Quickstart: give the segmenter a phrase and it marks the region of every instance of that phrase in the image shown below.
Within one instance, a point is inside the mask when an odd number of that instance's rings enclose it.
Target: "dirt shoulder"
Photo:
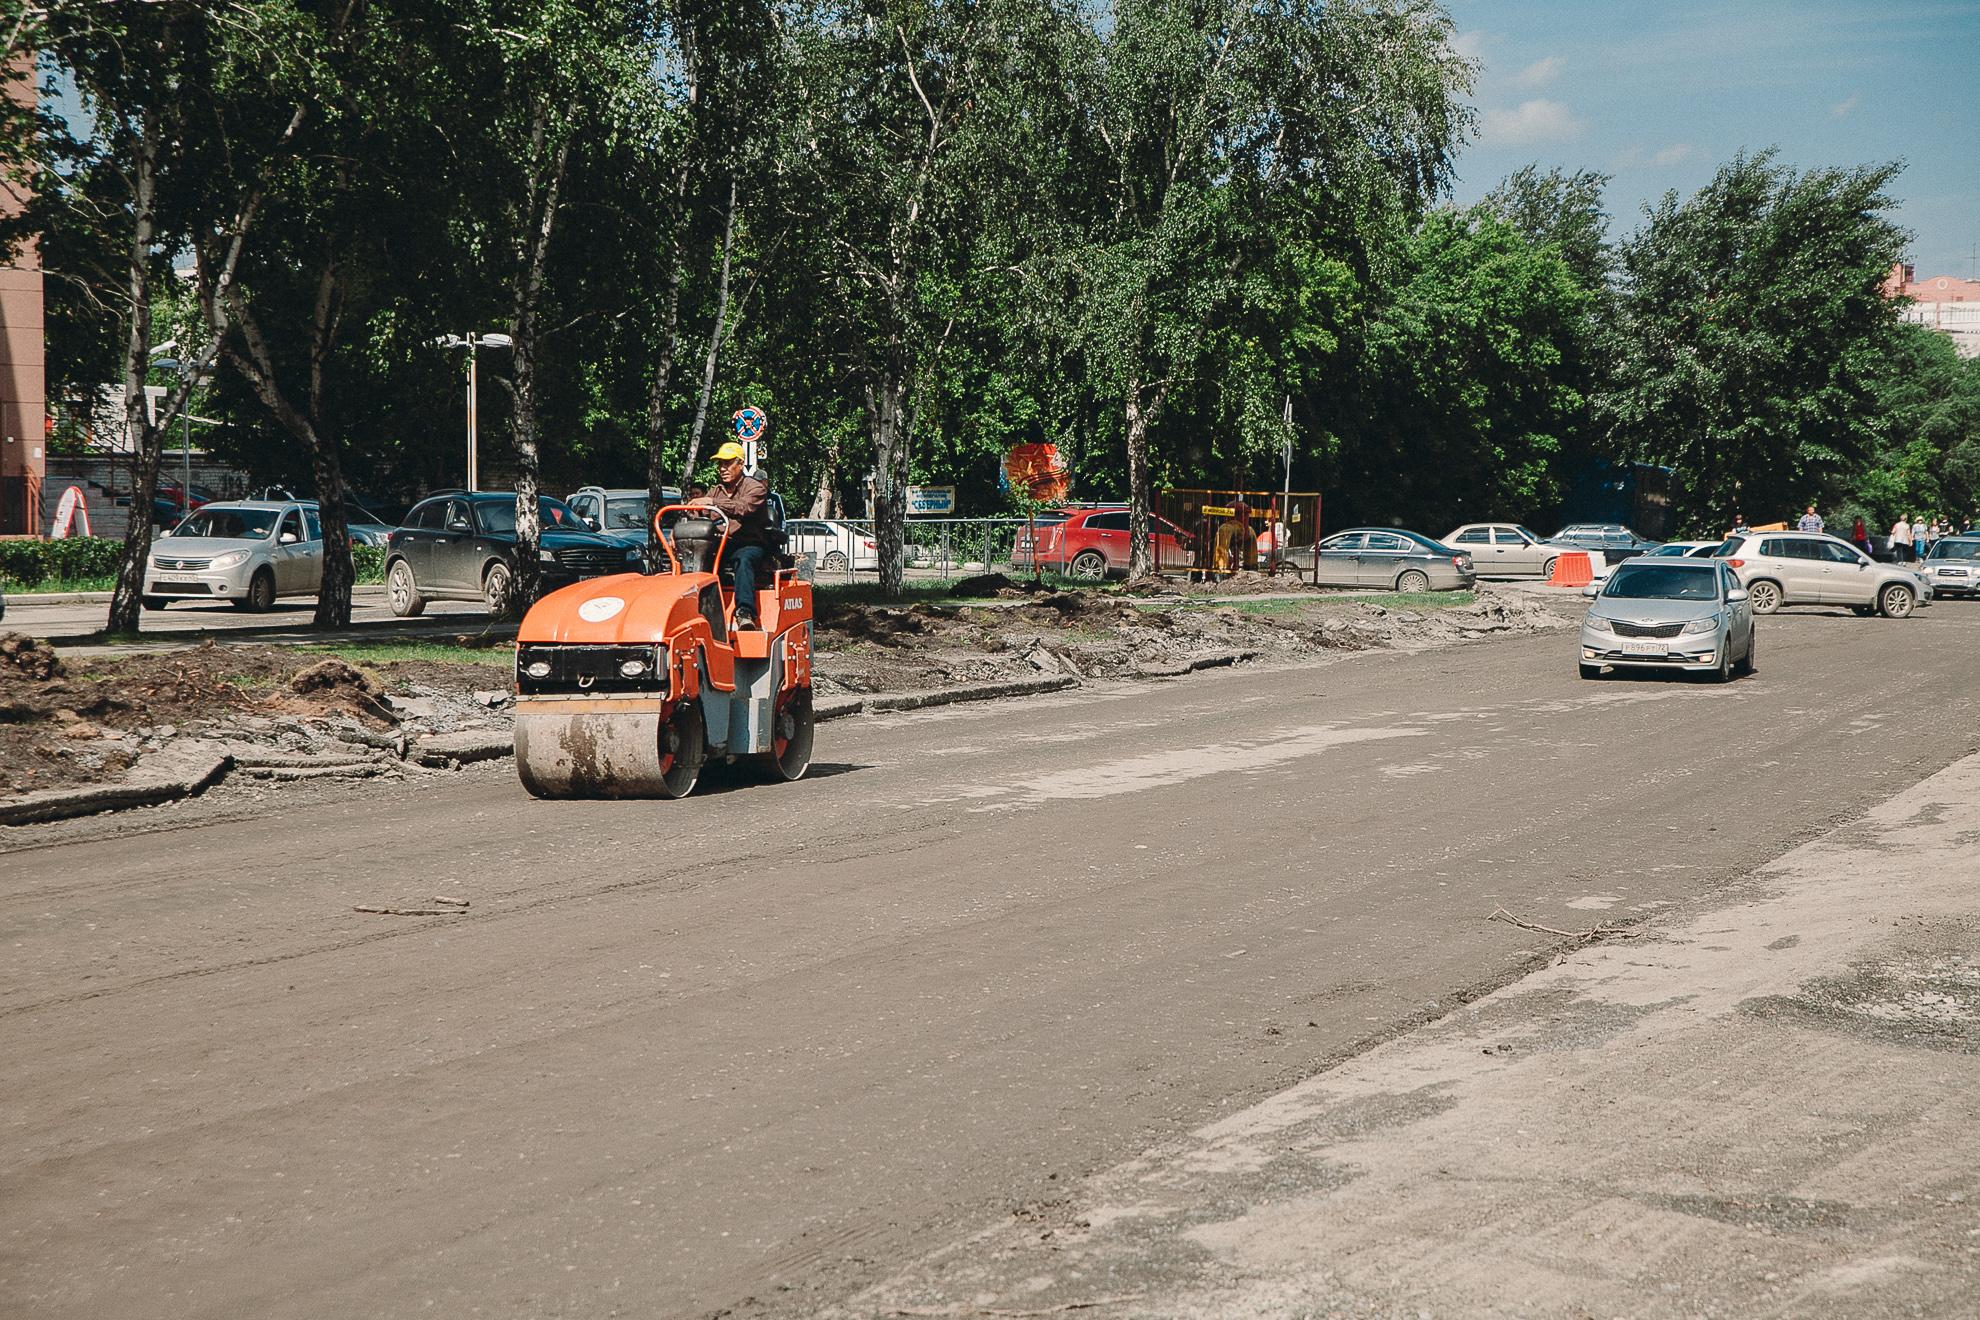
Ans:
[[[160,652],[99,659],[84,649],[61,654],[19,633],[0,638],[0,799],[43,790],[114,783],[178,741],[197,740],[262,751],[266,777],[337,771],[375,775],[424,737],[504,736],[509,728],[509,648],[467,635],[448,641],[298,647],[214,642]],[[1477,596],[1359,598],[1286,588],[1284,582],[1244,574],[1236,581],[1160,598],[1115,591],[1044,591],[995,576],[960,584],[968,597],[887,606],[820,595],[815,680],[821,698],[906,693],[1044,677],[1079,679],[1161,677],[1214,661],[1303,658],[1374,649],[1411,649],[1566,627],[1578,602],[1488,586]],[[1204,598],[1212,592],[1256,597],[1233,603]]]

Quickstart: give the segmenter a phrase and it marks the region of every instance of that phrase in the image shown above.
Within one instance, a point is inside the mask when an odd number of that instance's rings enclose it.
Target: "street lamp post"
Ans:
[[[467,473],[466,488],[471,492],[478,489],[478,454],[477,349],[482,347],[509,348],[513,346],[512,336],[500,333],[476,334],[470,333],[465,335],[448,335],[429,341],[431,345],[446,348],[465,348],[467,354],[466,408],[467,436]]]
[[[181,516],[182,520],[190,513],[190,426],[192,421],[190,390],[182,410],[182,457]],[[158,356],[177,347],[176,340],[168,340],[151,350],[153,367],[179,372],[183,382],[192,374],[193,366],[182,359]]]

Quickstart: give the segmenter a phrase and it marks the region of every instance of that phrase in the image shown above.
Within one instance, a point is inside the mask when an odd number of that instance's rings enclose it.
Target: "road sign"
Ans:
[[[928,516],[953,514],[955,510],[955,486],[909,486],[907,492],[907,514],[912,515]]]

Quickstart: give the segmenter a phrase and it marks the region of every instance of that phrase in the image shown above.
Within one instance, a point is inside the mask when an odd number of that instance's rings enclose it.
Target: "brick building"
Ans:
[[[1968,358],[1980,357],[1980,282],[1941,275],[1917,279],[1914,267],[1907,263],[1894,266],[1883,286],[1886,297],[1906,297],[1912,302],[1900,312],[1901,319],[1938,330],[1951,338],[1959,355]]]
[[[43,284],[37,249],[30,241],[10,264],[0,265],[0,535],[34,534],[39,531],[41,486],[45,468],[46,416],[44,353]],[[32,60],[24,57],[0,70],[1,93],[32,107],[35,97]],[[23,203],[23,195],[0,180],[0,214],[16,214]]]

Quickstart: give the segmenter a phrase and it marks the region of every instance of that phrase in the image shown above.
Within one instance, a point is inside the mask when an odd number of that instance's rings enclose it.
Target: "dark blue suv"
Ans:
[[[512,494],[451,492],[432,496],[413,507],[386,541],[386,580],[392,613],[404,617],[421,614],[428,599],[481,600],[496,614],[509,607],[510,587],[516,572],[515,498]],[[542,496],[539,572],[546,591],[600,575],[642,571],[642,552],[589,530],[568,504]]]

